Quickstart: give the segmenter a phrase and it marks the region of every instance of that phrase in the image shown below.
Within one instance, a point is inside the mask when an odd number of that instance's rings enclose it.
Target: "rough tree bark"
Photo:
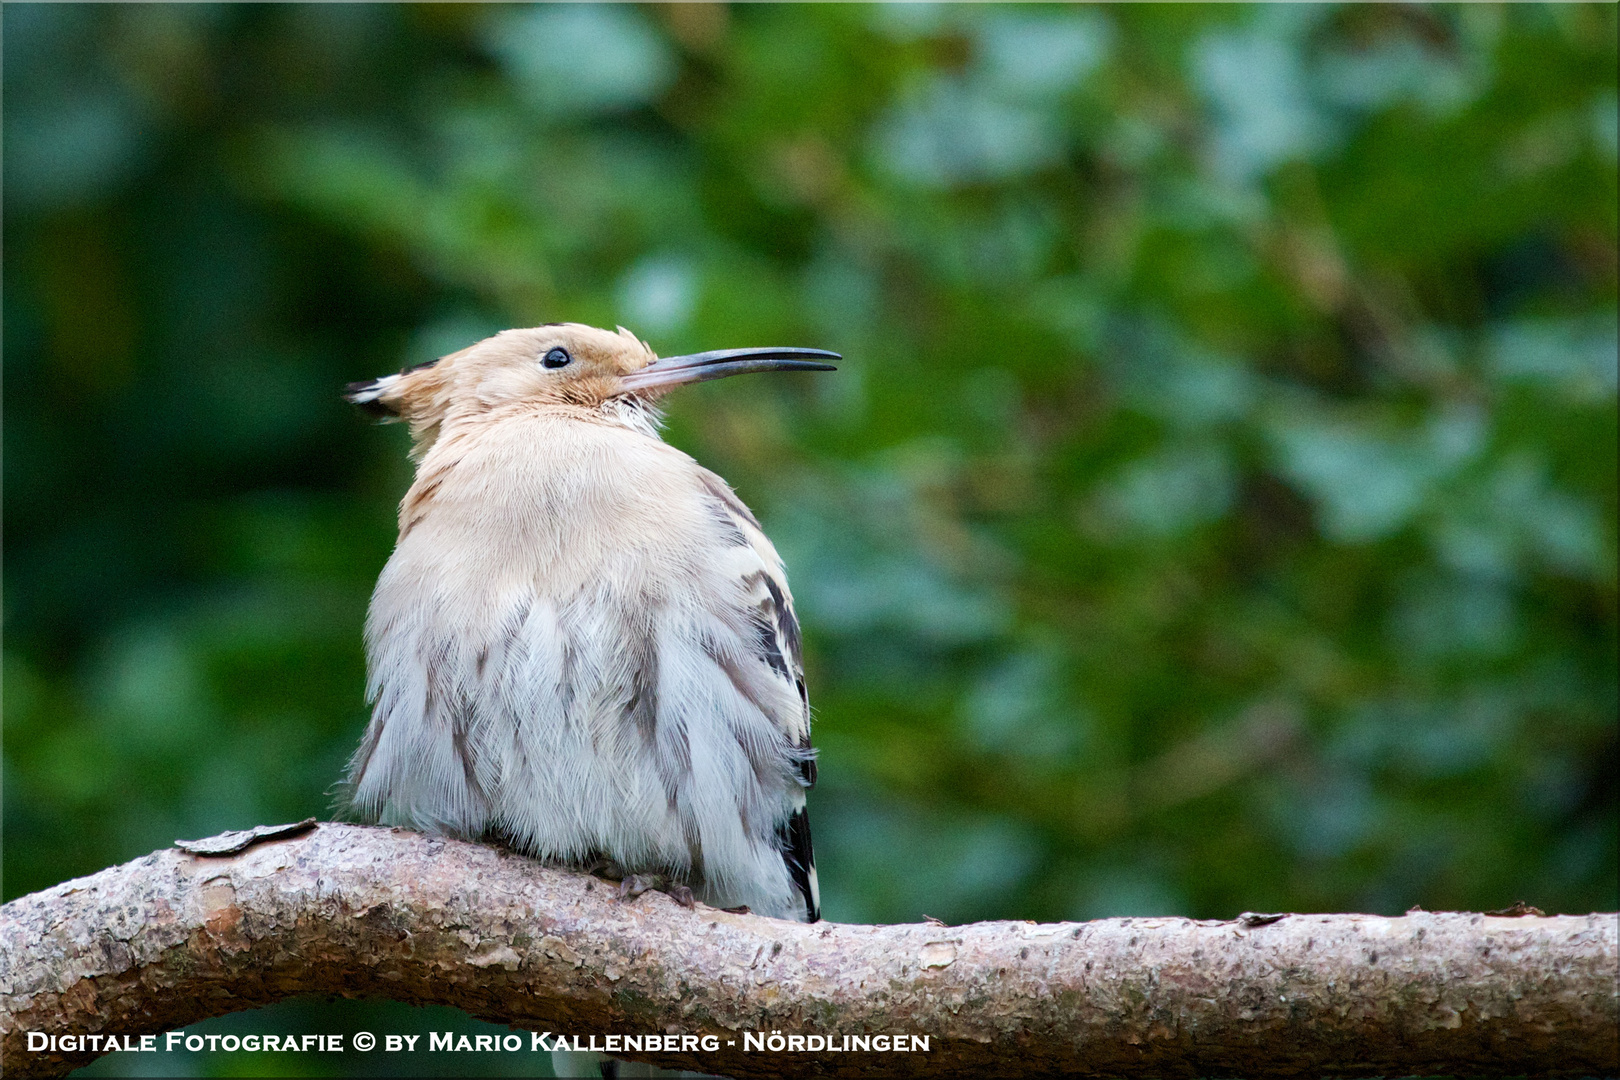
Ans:
[[[1342,1076],[1428,1073],[1573,1075],[1620,1072],[1620,982],[1616,915],[1511,918],[1469,914],[1251,916],[1227,923],[1144,917],[1083,923],[866,926],[794,923],[677,905],[659,893],[620,903],[606,884],[485,847],[380,828],[324,825],[216,858],[171,849],[13,901],[0,913],[0,1047],[9,1076],[60,1075],[96,1055],[27,1051],[26,1032],[146,1034],[307,993],[445,1004],[518,1028],[571,1033],[710,1033],[720,1037],[718,1052],[630,1054],[659,1064],[741,1076],[877,1075]],[[743,1031],[808,1035],[927,1034],[929,1052],[746,1052]]]

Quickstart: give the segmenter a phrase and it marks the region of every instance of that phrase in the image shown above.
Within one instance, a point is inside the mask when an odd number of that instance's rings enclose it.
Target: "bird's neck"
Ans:
[[[516,401],[492,405],[480,403],[473,407],[451,408],[443,420],[442,431],[447,438],[477,438],[480,433],[513,420],[538,419],[595,424],[623,428],[651,438],[659,438],[665,415],[654,403],[636,395],[621,395],[591,402],[561,400],[549,401]]]
[[[660,438],[660,432],[664,422],[664,413],[654,405],[642,398],[631,395],[611,398],[594,409],[600,422],[621,426],[652,438]]]

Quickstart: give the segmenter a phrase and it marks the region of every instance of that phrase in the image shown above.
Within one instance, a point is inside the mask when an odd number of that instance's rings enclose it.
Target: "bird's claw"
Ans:
[[[583,868],[586,873],[611,881],[623,881],[627,876],[623,868],[617,863],[611,859],[599,856],[594,859]]]
[[[620,883],[618,894],[620,901],[628,901],[648,891],[659,891],[667,894],[680,905],[689,909],[695,908],[695,897],[691,889],[684,884],[673,881],[661,874],[635,874],[625,876]]]

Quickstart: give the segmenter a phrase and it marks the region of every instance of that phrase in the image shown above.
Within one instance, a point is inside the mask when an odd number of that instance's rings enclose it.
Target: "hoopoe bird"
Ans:
[[[817,779],[799,631],[781,559],[753,515],[724,480],[660,438],[659,399],[679,385],[750,372],[830,369],[838,354],[812,349],[731,349],[660,359],[636,336],[571,323],[505,331],[436,361],[347,387],[347,399],[373,414],[409,423],[417,472],[399,510],[399,540],[376,585],[365,630],[372,717],[348,769],[348,797],[361,818],[459,838],[495,839],[542,860],[598,870],[621,880],[621,898],[658,888],[680,900],[811,922],[821,914],[805,794]]]

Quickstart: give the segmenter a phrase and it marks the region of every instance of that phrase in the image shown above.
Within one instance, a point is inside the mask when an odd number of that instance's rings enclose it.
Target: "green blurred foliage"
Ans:
[[[177,837],[320,813],[365,720],[360,625],[409,474],[400,429],[368,427],[336,397],[340,384],[443,354],[503,327],[559,320],[628,325],[662,353],[765,343],[833,348],[848,358],[838,374],[727,381],[677,395],[667,436],[735,483],[785,553],[805,628],[823,782],[811,799],[828,917],[843,921],[991,918],[1496,907],[1521,898],[1552,912],[1616,908],[1616,8],[1612,6],[330,6],[5,5],[5,893],[9,897],[140,855]]]

